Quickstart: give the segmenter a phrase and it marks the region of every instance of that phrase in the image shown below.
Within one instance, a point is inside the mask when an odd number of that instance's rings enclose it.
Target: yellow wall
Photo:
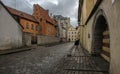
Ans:
[[[83,5],[82,12],[82,16],[81,14],[82,18],[82,23],[83,21],[82,25],[84,25],[88,18],[94,7],[97,0],[84,0]]]

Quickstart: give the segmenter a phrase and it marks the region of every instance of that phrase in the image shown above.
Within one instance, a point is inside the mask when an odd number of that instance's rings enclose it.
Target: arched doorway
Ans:
[[[99,11],[101,12],[97,14],[95,20],[95,21],[93,29],[93,43],[92,50],[93,48],[92,54],[95,55],[100,56],[109,63],[110,61],[110,37],[108,24],[106,19],[102,11]]]

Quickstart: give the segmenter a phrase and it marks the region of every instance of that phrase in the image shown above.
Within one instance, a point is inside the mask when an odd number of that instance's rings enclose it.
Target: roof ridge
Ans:
[[[5,7],[12,13],[10,14],[16,15],[20,17],[22,17],[30,20],[36,22],[38,22],[32,14],[29,14],[25,12],[18,10],[8,6]]]

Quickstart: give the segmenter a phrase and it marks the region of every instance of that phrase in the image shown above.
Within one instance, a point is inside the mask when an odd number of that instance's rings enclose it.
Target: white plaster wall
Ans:
[[[31,45],[32,38],[32,34],[24,32],[23,34],[23,38],[24,42],[23,40],[25,46],[31,46],[32,44]]]
[[[13,48],[17,48],[22,46],[22,28],[21,27],[12,17],[5,9],[0,3],[0,50],[10,49]]]

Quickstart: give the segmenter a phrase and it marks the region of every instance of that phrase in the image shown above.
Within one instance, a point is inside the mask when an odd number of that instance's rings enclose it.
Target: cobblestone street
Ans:
[[[40,46],[35,49],[29,50],[31,51],[27,51],[11,54],[5,55],[1,55],[0,58],[0,74],[50,74],[50,73],[56,64],[59,63],[59,62],[61,59],[62,58],[67,54],[68,54],[70,49],[73,47],[73,43],[64,43],[66,44],[54,45],[56,46],[46,47]]]

